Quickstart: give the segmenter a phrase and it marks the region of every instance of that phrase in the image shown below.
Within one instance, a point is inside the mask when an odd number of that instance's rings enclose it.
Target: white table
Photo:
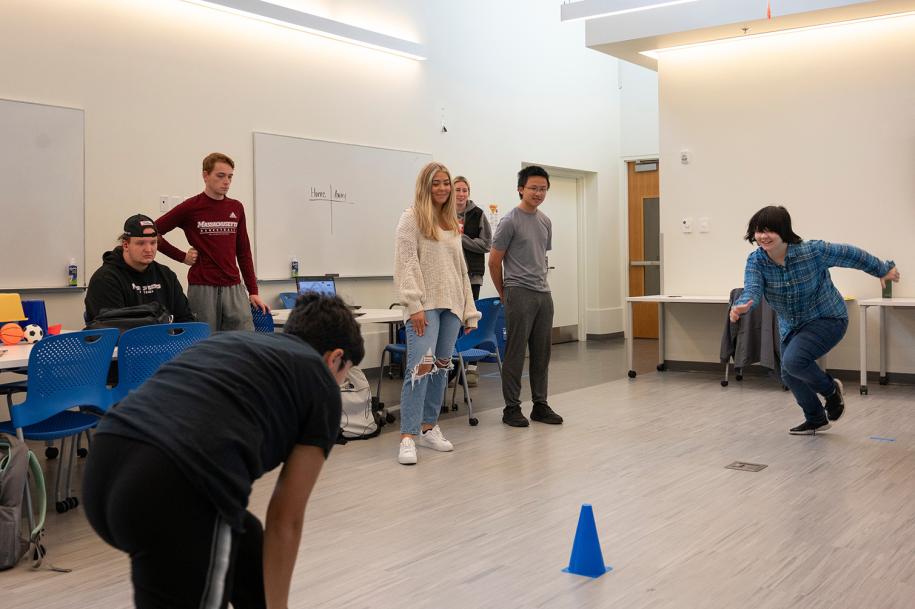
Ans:
[[[29,356],[33,345],[28,343],[22,343],[15,345],[7,345],[0,343],[0,352],[5,352],[0,354],[0,372],[7,370],[28,366]]]
[[[636,378],[633,359],[633,331],[632,327],[633,303],[659,303],[659,362],[656,369],[662,372],[665,368],[665,304],[671,303],[682,304],[729,304],[729,298],[724,296],[653,295],[646,296],[627,297],[626,335],[628,364],[629,368],[628,373],[629,378]]]
[[[859,349],[860,353],[860,393],[865,396],[868,392],[867,381],[867,310],[871,307],[877,307],[879,311],[879,351],[880,355],[879,384],[884,385],[888,384],[886,356],[886,333],[885,312],[887,307],[902,308],[908,308],[915,307],[915,298],[874,298],[859,301],[860,313],[859,323],[860,327]]]
[[[381,323],[393,323],[403,321],[403,312],[401,308],[387,309],[372,309],[362,308],[354,311],[355,314],[362,313],[356,317],[356,321],[360,324]],[[273,316],[275,325],[281,326],[285,324],[289,317],[291,309],[274,309],[270,312]]]

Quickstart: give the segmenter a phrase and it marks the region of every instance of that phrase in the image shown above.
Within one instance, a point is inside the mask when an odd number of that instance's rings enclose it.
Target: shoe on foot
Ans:
[[[415,443],[412,438],[407,437],[402,439],[399,448],[398,460],[400,464],[408,465],[417,464],[417,455]]]
[[[515,406],[513,407],[505,407],[503,413],[502,422],[507,425],[514,427],[525,427],[529,426],[529,420],[522,414],[520,406]]]
[[[434,427],[420,434],[419,441],[419,445],[425,447],[442,452],[449,452],[454,450],[453,444],[444,437],[438,425],[435,425]]]
[[[479,374],[476,368],[468,368],[466,372],[466,377],[469,387],[473,388],[478,386]]]
[[[554,411],[547,405],[534,405],[530,416],[531,420],[547,424],[558,425],[563,423],[563,419],[559,414]]]
[[[831,425],[827,422],[820,424],[815,424],[805,421],[804,423],[796,427],[789,429],[789,434],[796,435],[815,435],[816,433],[830,429]]]
[[[825,406],[827,413],[828,421],[838,421],[842,416],[845,410],[844,389],[841,380],[834,379],[835,390],[833,394],[827,397]]]

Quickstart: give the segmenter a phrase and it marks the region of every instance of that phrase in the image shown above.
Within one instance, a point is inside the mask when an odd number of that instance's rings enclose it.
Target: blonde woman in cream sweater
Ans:
[[[455,341],[463,324],[465,334],[476,327],[480,313],[476,310],[466,267],[456,213],[450,173],[446,167],[437,163],[430,163],[423,168],[417,178],[414,204],[401,215],[396,234],[394,279],[406,317],[407,363],[401,399],[401,437],[398,460],[401,464],[410,465],[417,463],[416,441],[421,446],[444,452],[453,451],[453,445],[444,436],[437,423],[446,387]]]

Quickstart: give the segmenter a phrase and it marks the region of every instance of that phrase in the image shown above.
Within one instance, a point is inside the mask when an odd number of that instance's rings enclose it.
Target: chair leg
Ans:
[[[472,400],[469,388],[469,384],[466,377],[466,368],[462,356],[460,359],[460,364],[461,382],[464,388],[464,393],[468,408],[468,421],[471,426],[475,426],[478,424],[478,420],[475,416],[474,418]]]
[[[66,504],[62,499],[62,491],[61,487],[62,479],[62,471],[64,468],[64,459],[62,455],[59,461],[55,478],[55,504],[58,514],[67,511]],[[62,450],[66,445],[67,438],[62,438],[60,441]]]
[[[66,489],[66,496],[65,500],[70,508],[76,507],[77,501],[72,491],[72,476],[75,465],[79,435],[77,435],[76,438],[70,437],[70,449],[67,466]]]
[[[458,378],[455,378],[455,382],[452,393],[451,401],[452,409],[457,411],[457,406],[455,401],[456,397],[456,393],[458,384]],[[456,375],[460,373],[460,363],[458,363],[458,367],[456,371]],[[443,413],[446,409],[444,403],[443,405]]]
[[[389,364],[388,368],[390,369],[392,358],[386,348],[382,353],[380,364],[379,375],[376,391],[376,395],[378,404],[382,404],[381,393],[382,383],[384,375],[384,366],[385,354],[389,355]]]

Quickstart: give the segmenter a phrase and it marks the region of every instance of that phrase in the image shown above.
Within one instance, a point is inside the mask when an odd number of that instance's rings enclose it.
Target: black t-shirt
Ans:
[[[109,411],[96,431],[132,438],[158,447],[175,461],[191,482],[207,495],[230,526],[240,530],[253,481],[284,462],[296,444],[320,446],[327,457],[337,437],[341,416],[341,398],[338,386],[320,355],[309,345],[293,335],[227,331],[196,344],[161,367],[149,380]]]

